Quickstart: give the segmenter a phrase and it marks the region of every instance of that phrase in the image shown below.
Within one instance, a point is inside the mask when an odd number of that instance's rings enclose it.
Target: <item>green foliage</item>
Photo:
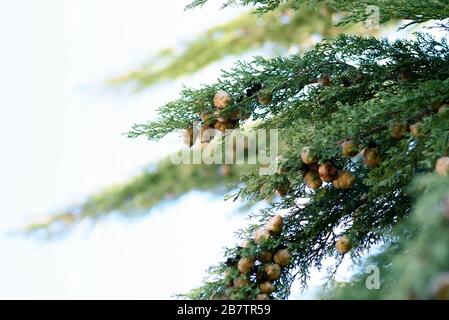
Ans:
[[[205,86],[199,90],[186,89],[181,92],[181,98],[160,108],[161,119],[137,126],[129,134],[131,138],[143,135],[150,139],[158,139],[175,130],[187,128],[193,121],[201,121],[199,114],[205,110],[211,110],[213,98],[217,91],[224,90],[232,96],[234,103],[222,112],[230,113],[238,109],[249,110],[254,118],[268,121],[261,127],[287,129],[282,134],[298,147],[309,140],[316,139],[315,145],[322,147],[334,144],[333,151],[339,147],[335,143],[342,139],[352,137],[365,141],[372,136],[363,137],[366,133],[362,131],[368,128],[378,135],[389,128],[382,120],[396,114],[403,118],[394,118],[395,121],[417,120],[427,112],[418,103],[437,103],[445,99],[444,86],[439,82],[426,82],[436,76],[442,80],[447,78],[449,72],[445,67],[447,60],[447,45],[445,41],[439,43],[429,37],[418,35],[418,42],[398,41],[391,44],[384,40],[346,36],[340,36],[336,41],[325,41],[303,56],[296,55],[286,58],[265,59],[259,56],[251,63],[242,62],[229,72],[225,72],[216,84]],[[263,107],[255,98],[257,93],[246,97],[245,92],[255,84],[261,84],[264,89],[273,93],[273,103]],[[333,85],[323,90],[313,84],[321,75],[332,74]],[[417,97],[409,98],[408,93],[415,95],[421,94],[415,88],[422,85],[435,91],[431,97],[419,97],[419,102],[415,101]],[[342,121],[350,119],[356,128],[333,126],[336,116]],[[409,74],[414,80],[405,83],[399,80],[403,73]],[[313,134],[320,134],[324,140],[321,145]],[[373,118],[359,117],[367,112],[373,112]],[[295,126],[303,128],[298,134],[292,134]],[[397,96],[397,90],[404,90],[404,96]],[[360,104],[360,108],[347,108],[355,104]],[[320,130],[328,130],[327,134],[322,134]],[[387,104],[378,108],[379,103]],[[406,104],[407,112],[402,113]],[[362,136],[353,133],[360,131]]]
[[[321,267],[322,260],[329,256],[339,257],[333,245],[344,234],[352,240],[351,257],[358,258],[374,245],[383,242],[395,242],[394,227],[413,211],[413,199],[406,189],[414,177],[433,170],[435,160],[448,152],[448,112],[437,112],[437,107],[449,100],[449,71],[446,67],[449,62],[449,48],[445,40],[440,42],[419,33],[414,41],[401,40],[391,43],[385,40],[340,35],[336,40],[323,42],[304,54],[285,58],[265,59],[258,56],[253,63],[240,63],[232,70],[223,74],[218,83],[195,90],[184,91],[180,99],[161,109],[163,116],[160,120],[139,126],[139,131],[131,132],[133,136],[144,135],[151,139],[158,139],[167,132],[178,129],[178,121],[200,121],[198,114],[204,108],[210,108],[215,92],[223,89],[233,97],[233,102],[223,112],[241,108],[251,111],[253,118],[260,120],[259,128],[278,128],[287,147],[281,156],[288,165],[282,174],[259,177],[252,175],[244,177],[245,185],[236,196],[248,199],[260,199],[262,194],[272,194],[288,179],[290,187],[285,197],[270,208],[253,216],[260,221],[241,231],[242,238],[252,238],[256,229],[263,227],[267,220],[277,212],[285,212],[283,233],[272,238],[261,246],[271,251],[286,246],[293,255],[293,263],[283,269],[282,277],[275,282],[277,290],[272,297],[287,299],[292,281],[297,277],[306,285],[310,268]],[[203,287],[186,296],[190,298],[213,298],[207,293],[218,292],[232,298],[254,298],[258,294],[256,275],[252,276],[250,285],[235,290],[227,286],[234,276],[236,261],[245,256],[256,257],[261,245],[253,245],[249,248],[235,248],[227,250],[227,261],[212,270],[214,274],[229,270],[224,277],[217,276]],[[306,186],[303,179],[305,173],[315,169],[299,161],[299,152],[305,145],[317,148],[320,162],[331,161],[336,168],[350,172],[356,177],[356,184],[348,190],[342,190],[326,184],[315,192]],[[380,152],[382,161],[376,168],[367,168],[359,158],[350,159],[342,157],[340,143],[348,139],[356,141],[360,148],[375,148]],[[400,139],[392,137],[391,128],[396,124],[411,124],[422,121],[423,138],[419,139],[407,133]],[[255,94],[242,95],[255,83],[273,94],[273,103],[266,105],[259,104]],[[328,85],[316,84],[324,76],[331,78]],[[264,264],[256,264],[256,270],[263,270]],[[299,198],[305,200],[303,205],[298,205]]]
[[[419,197],[413,215],[396,228],[393,234],[400,241],[389,246],[379,254],[372,256],[364,262],[360,272],[355,274],[350,284],[337,284],[330,293],[334,298],[341,299],[433,299],[440,298],[434,290],[441,275],[449,272],[449,253],[447,249],[449,245],[449,182],[447,178],[434,175],[427,175],[416,180],[410,190],[414,194]],[[379,290],[368,290],[365,285],[367,275],[363,272],[368,265],[374,265],[380,268],[381,285]]]
[[[228,0],[224,6],[237,4],[243,6],[256,6],[256,12],[261,13],[265,13],[273,10],[285,3],[297,9],[304,5],[315,7],[325,5],[334,10],[339,12],[346,13],[345,18],[340,22],[343,24],[350,22],[360,22],[365,20],[372,13],[367,11],[367,7],[374,5],[380,8],[380,21],[385,22],[390,20],[405,19],[410,20],[414,23],[419,23],[433,19],[443,20],[449,16],[449,3],[445,0],[433,0],[429,1],[411,0],[399,0],[395,1],[387,0],[378,0],[374,1],[366,0]],[[191,9],[199,6],[203,6],[208,0],[195,0],[186,8]]]

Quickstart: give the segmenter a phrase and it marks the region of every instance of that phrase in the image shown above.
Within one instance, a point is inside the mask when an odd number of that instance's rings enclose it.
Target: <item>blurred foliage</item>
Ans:
[[[330,38],[342,33],[374,34],[378,31],[374,29],[369,30],[354,24],[338,28],[335,24],[340,16],[325,6],[317,8],[303,6],[300,11],[296,11],[287,5],[282,7],[261,17],[253,14],[245,13],[227,23],[214,27],[199,35],[193,41],[187,42],[182,48],[166,48],[161,50],[140,67],[108,82],[114,86],[130,86],[136,90],[143,90],[160,81],[174,79],[194,73],[213,63],[217,62],[230,55],[237,56],[241,54],[263,48],[265,52],[277,52],[291,48],[300,51],[305,51],[323,38]]]
[[[221,195],[235,188],[239,181],[241,174],[258,169],[257,165],[205,165],[173,164],[171,160],[167,158],[126,182],[111,186],[99,193],[91,197],[85,202],[79,205],[75,205],[62,212],[45,217],[39,221],[26,226],[20,233],[42,235],[47,238],[62,235],[82,221],[86,220],[97,221],[106,215],[114,213],[130,217],[149,213],[151,208],[167,201],[173,201],[190,191],[197,190],[217,195]]]

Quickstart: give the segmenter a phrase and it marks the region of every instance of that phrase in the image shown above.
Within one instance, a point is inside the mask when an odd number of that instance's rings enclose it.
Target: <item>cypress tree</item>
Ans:
[[[252,224],[238,233],[243,244],[226,249],[222,262],[209,270],[210,278],[201,286],[183,296],[196,299],[288,299],[294,279],[306,288],[312,267],[321,267],[325,258],[334,257],[337,263],[329,272],[328,286],[322,293],[323,297],[338,298],[449,299],[449,293],[449,107],[449,47],[445,38],[438,39],[424,32],[414,34],[413,38],[392,41],[382,38],[344,34],[325,40],[303,53],[272,58],[256,57],[252,62],[238,61],[233,69],[223,72],[216,82],[197,89],[186,88],[180,94],[180,98],[161,107],[159,119],[134,126],[129,133],[130,138],[142,137],[157,140],[172,132],[184,130],[196,123],[207,126],[217,121],[238,131],[246,125],[248,116],[253,120],[253,129],[278,130],[281,144],[281,167],[274,175],[260,175],[258,171],[241,174],[239,191],[232,197],[252,202],[279,195],[266,209],[252,215]],[[380,23],[406,19],[401,28],[435,19],[443,35],[448,31],[449,1],[400,1],[382,0],[376,2]],[[369,18],[369,1],[333,0],[322,1],[236,0],[224,4],[255,5],[259,14],[270,14],[286,3],[300,13],[306,3],[310,7],[326,5],[333,12],[341,13],[340,26],[362,22]],[[338,283],[332,277],[346,255],[361,266],[349,283]],[[366,273],[368,266],[380,271],[379,284],[373,283],[377,290],[370,290]],[[208,0],[195,0],[187,8],[203,6]],[[373,247],[379,251],[374,255],[367,254]],[[212,115],[212,120],[203,118],[205,112]],[[245,116],[229,120],[234,113]],[[121,206],[127,196],[117,199]],[[139,191],[131,188],[131,195]]]

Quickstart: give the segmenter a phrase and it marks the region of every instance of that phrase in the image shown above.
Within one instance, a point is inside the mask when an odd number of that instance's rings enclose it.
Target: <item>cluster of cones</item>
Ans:
[[[276,215],[269,220],[264,227],[256,231],[252,240],[244,240],[241,246],[243,250],[252,248],[251,252],[259,252],[254,256],[247,255],[240,258],[237,263],[236,267],[238,271],[238,275],[231,281],[230,286],[236,289],[248,286],[257,287],[257,293],[256,300],[268,300],[272,299],[271,295],[276,289],[276,283],[281,276],[282,269],[290,264],[292,257],[291,251],[284,247],[279,247],[274,250],[267,250],[265,245],[271,238],[279,235],[282,231],[284,224],[284,220],[280,215]]]
[[[221,90],[216,92],[213,101],[214,110],[205,110],[199,114],[201,121],[200,139],[202,148],[206,147],[214,137],[216,133],[215,130],[225,133],[228,130],[239,128],[239,123],[250,118],[251,114],[250,110],[241,107],[239,104],[244,98],[240,96],[233,108],[233,97],[226,91]],[[266,90],[262,90],[262,85],[256,84],[246,90],[246,96],[249,97],[257,96],[258,103],[262,105],[267,105],[271,104],[273,100],[272,93]],[[193,126],[189,126],[184,132],[183,137],[185,144],[191,147],[195,144],[196,139]]]

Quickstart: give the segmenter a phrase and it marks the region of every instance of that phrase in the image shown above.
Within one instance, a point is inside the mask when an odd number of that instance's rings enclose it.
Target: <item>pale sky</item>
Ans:
[[[0,213],[0,298],[48,299],[109,298],[165,299],[198,286],[208,266],[215,264],[222,256],[222,248],[235,243],[234,232],[248,223],[245,216],[235,212],[235,205],[200,193],[193,193],[172,204],[160,206],[144,217],[132,220],[111,216],[92,228],[84,224],[64,238],[49,242],[10,237],[3,234],[35,219],[81,201],[94,192],[138,173],[142,167],[177,149],[182,145],[175,135],[160,143],[151,143],[145,140],[129,140],[122,135],[134,124],[154,118],[156,107],[175,98],[183,82],[194,86],[216,79],[219,68],[230,66],[231,58],[191,78],[156,86],[147,92],[137,95],[110,92],[102,85],[106,79],[139,64],[152,52],[163,47],[185,42],[206,28],[234,17],[240,12],[236,8],[218,12],[218,4],[191,12],[182,11],[187,0],[149,1],[145,0],[16,0],[0,2],[0,35],[1,43],[0,66],[0,144],[1,148],[0,191],[2,202]],[[320,276],[315,274],[313,284],[319,283]]]

